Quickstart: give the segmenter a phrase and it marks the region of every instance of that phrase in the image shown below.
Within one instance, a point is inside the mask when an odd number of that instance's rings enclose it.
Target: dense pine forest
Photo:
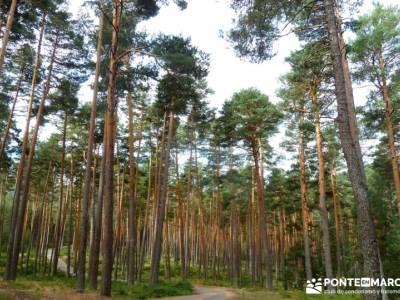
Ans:
[[[377,2],[367,11],[357,11],[361,4],[351,0],[232,0],[225,3],[235,16],[230,28],[221,30],[221,36],[241,59],[255,64],[268,63],[279,50],[275,46],[281,38],[290,34],[298,40],[301,47],[285,58],[290,70],[279,78],[279,88],[273,96],[251,86],[237,90],[217,109],[208,99],[214,92],[209,86],[210,55],[201,49],[188,37],[163,33],[150,34],[140,25],[156,17],[164,7],[175,6],[183,12],[194,0],[0,0],[0,276],[0,299],[97,299],[100,295],[136,299],[191,294],[211,286],[225,286],[222,296],[210,295],[204,299],[243,299],[245,292],[249,299],[309,299],[305,292],[306,285],[318,278],[400,278],[400,173],[399,169],[400,113],[400,7]],[[350,295],[331,295],[340,299],[398,299],[395,286],[369,286],[367,292]],[[354,100],[352,89],[356,86],[366,91],[361,103]],[[79,2],[81,13],[72,14],[69,2]],[[326,291],[336,293],[334,283],[324,287]],[[58,297],[60,288],[67,298]],[[267,67],[265,73],[278,71]]]

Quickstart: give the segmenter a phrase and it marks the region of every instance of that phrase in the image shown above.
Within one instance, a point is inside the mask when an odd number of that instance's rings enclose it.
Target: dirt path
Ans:
[[[229,289],[221,287],[196,286],[195,285],[194,295],[183,296],[173,297],[160,298],[158,299],[167,300],[233,300],[238,298],[238,295],[236,293]]]

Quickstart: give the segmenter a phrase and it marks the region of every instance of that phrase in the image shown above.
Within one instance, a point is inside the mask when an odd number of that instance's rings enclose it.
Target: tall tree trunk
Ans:
[[[340,15],[337,13],[338,9],[336,0],[324,0],[324,5],[329,36],[331,53],[333,61],[335,76],[335,86],[337,102],[338,115],[337,120],[339,127],[339,134],[347,166],[356,204],[357,216],[358,241],[360,250],[363,258],[363,276],[373,278],[383,277],[380,271],[380,257],[375,228],[371,214],[370,204],[368,200],[367,183],[359,141],[353,95],[344,39],[342,33]],[[363,294],[364,299],[382,299],[382,295],[379,292],[380,288],[375,287],[376,294]]]
[[[332,192],[332,196],[334,209],[335,229],[336,251],[337,273],[337,277],[341,277],[342,276],[343,268],[343,258],[342,249],[343,245],[342,241],[341,220],[340,216],[341,216],[339,201],[338,196],[337,198],[336,183],[336,172],[333,166],[330,169],[331,186]]]
[[[0,52],[0,76],[2,75],[3,67],[8,43],[14,19],[14,16],[18,0],[12,0],[10,6],[7,18],[7,21],[5,30],[3,34],[2,45]]]
[[[3,180],[2,179],[2,184],[0,190],[0,256],[1,258],[1,253],[3,237],[3,231],[5,212],[5,199],[7,195],[7,188],[8,180],[8,176],[7,174]]]
[[[305,268],[307,281],[312,279],[312,270],[310,250],[309,229],[309,212],[307,196],[306,170],[305,160],[304,137],[303,129],[304,117],[304,113],[300,111],[299,131],[299,152],[300,174],[300,179],[301,201],[301,211],[303,228],[304,250]]]
[[[134,141],[133,109],[131,85],[127,82],[128,88],[128,94],[127,98],[128,110],[128,117],[129,139],[129,184],[130,190],[129,194],[129,198],[128,233],[128,242],[127,265],[127,282],[130,287],[133,284],[135,279],[134,276],[135,269],[136,241],[136,206],[135,183],[135,174]]]
[[[280,264],[283,283],[283,286],[286,291],[288,288],[287,272],[286,259],[286,250],[287,248],[286,237],[288,233],[286,232],[285,215],[282,196],[280,194],[279,199],[279,218],[280,244]]]
[[[263,168],[261,148],[261,144],[259,139],[254,138],[252,142],[252,152],[255,165],[257,192],[259,215],[259,231],[261,243],[262,251],[265,262],[265,269],[266,275],[265,286],[268,290],[272,290],[273,286],[272,261],[271,252],[267,238],[268,233],[267,228],[266,213],[265,208],[264,185]]]
[[[139,262],[139,280],[141,280],[144,264],[146,239],[148,239],[148,237],[146,233],[151,231],[148,228],[148,223],[150,207],[151,192],[152,182],[152,171],[151,173],[152,167],[152,158],[153,154],[151,148],[151,137],[150,139],[149,145],[150,151],[150,156],[148,166],[148,180],[147,195],[144,220],[143,229],[142,240],[140,245]]]
[[[71,155],[70,170],[70,184],[69,182],[70,188],[70,193],[69,214],[69,220],[68,237],[67,258],[67,276],[69,277],[71,273],[71,248],[73,241],[73,222],[74,224],[73,215],[73,207],[74,193],[75,189],[73,188],[74,174],[74,165],[72,156]]]
[[[142,151],[143,128],[144,124],[144,116],[145,118],[144,109],[145,111],[144,97],[142,97],[141,106],[140,120],[140,124],[138,134],[138,146],[137,150],[135,166],[134,171],[135,169],[134,182],[134,189],[133,198],[135,199],[135,203],[137,202],[137,198],[139,185],[139,163],[141,159]],[[134,239],[135,243],[134,245],[133,262],[134,267],[133,270],[133,275],[135,280],[137,278],[139,253],[138,252],[138,218],[136,215],[134,219],[135,235]],[[136,213],[136,207],[135,210]]]
[[[185,277],[185,268],[186,268],[185,264],[186,260],[185,259],[184,238],[184,222],[185,222],[183,214],[183,208],[182,197],[180,187],[179,165],[178,160],[178,152],[176,148],[175,160],[176,172],[176,196],[178,204],[179,232],[179,248],[181,267],[181,276],[184,281]]]
[[[381,92],[385,105],[385,119],[387,132],[389,153],[392,169],[393,175],[393,179],[396,193],[398,214],[400,218],[400,180],[399,165],[397,152],[394,135],[395,136],[393,124],[392,119],[392,115],[394,111],[391,97],[389,95],[386,76],[385,67],[385,62],[381,51],[379,58],[379,65],[381,77]]]
[[[188,171],[187,190],[187,194],[188,194],[186,202],[185,226],[185,240],[184,247],[185,253],[184,258],[185,262],[184,277],[188,278],[190,271],[190,215],[190,207],[192,200],[192,170],[193,142],[193,138],[191,138],[190,141],[190,152],[188,164]]]
[[[103,238],[104,242],[103,249],[103,265],[102,280],[101,295],[111,297],[111,285],[113,262],[113,207],[114,203],[113,194],[114,190],[113,186],[114,174],[114,151],[116,120],[116,102],[115,98],[116,82],[118,67],[118,43],[123,4],[120,0],[114,0],[112,27],[112,38],[110,51],[109,78],[107,93],[107,108],[105,128],[106,132],[105,149],[105,166],[104,179],[105,187],[104,191]]]
[[[256,250],[255,231],[256,233],[255,226],[255,213],[254,209],[255,197],[255,191],[254,178],[255,173],[254,168],[252,168],[251,187],[251,193],[249,205],[249,228],[250,250],[250,265],[252,284],[255,285],[256,283]]]
[[[86,261],[86,255],[89,213],[89,203],[91,182],[92,172],[91,173],[93,156],[94,134],[96,125],[97,99],[101,62],[103,35],[104,13],[103,14],[104,6],[103,0],[99,0],[100,12],[98,32],[95,75],[93,85],[92,107],[91,108],[90,125],[88,135],[88,142],[86,156],[86,161],[84,181],[82,204],[81,220],[80,225],[80,234],[82,241],[79,245],[78,256],[76,289],[81,292],[85,289]],[[93,178],[95,173],[93,169]]]
[[[24,180],[24,184],[21,201],[19,209],[20,209],[18,216],[16,225],[12,259],[11,262],[12,263],[11,270],[11,278],[14,280],[16,277],[17,268],[21,244],[24,225],[24,217],[26,213],[27,206],[29,193],[30,181],[32,170],[33,158],[34,156],[36,143],[43,113],[46,99],[47,99],[49,93],[52,74],[56,51],[58,46],[58,39],[57,37],[53,45],[53,49],[50,60],[50,64],[48,69],[48,73],[43,93],[39,107],[36,117],[36,122],[31,141],[29,150],[29,154],[27,162],[27,167],[25,176]]]
[[[164,220],[165,214],[165,203],[167,194],[168,180],[168,175],[170,154],[170,150],[172,142],[173,134],[174,114],[171,110],[169,113],[169,118],[168,135],[164,152],[163,167],[163,171],[162,175],[160,179],[161,180],[159,198],[157,203],[158,207],[157,211],[156,224],[155,235],[153,249],[151,260],[150,283],[154,284],[158,283],[158,275],[160,264],[161,255],[162,249],[163,227]]]
[[[310,89],[310,97],[312,101],[314,110],[314,124],[316,132],[317,158],[318,156],[318,175],[319,197],[319,205],[323,237],[323,244],[324,256],[326,278],[333,278],[331,251],[330,235],[329,230],[329,225],[328,212],[326,204],[325,177],[325,167],[323,150],[320,117],[320,112],[318,100],[317,95],[317,89],[315,86]]]
[[[52,257],[51,271],[50,272],[51,276],[55,276],[57,272],[58,262],[59,257],[60,245],[62,238],[62,226],[63,208],[63,204],[64,180],[65,158],[66,137],[68,117],[66,111],[64,117],[64,122],[62,142],[62,146],[60,164],[60,171],[59,194],[59,204],[57,212],[57,216],[55,228],[53,249],[54,249]]]
[[[97,289],[98,271],[100,251],[100,247],[102,228],[103,205],[104,193],[104,180],[105,164],[104,149],[103,152],[103,156],[101,164],[97,200],[97,208],[96,208],[94,225],[93,240],[90,250],[89,263],[89,275],[88,273],[89,281],[89,285],[91,289]],[[105,144],[106,136],[106,130],[103,137],[103,144]]]
[[[168,193],[167,191],[166,202],[166,207],[165,209],[166,211],[164,220],[165,224],[165,238],[164,242],[165,248],[165,278],[168,280],[172,279],[171,278],[171,274],[170,255],[170,248],[169,233],[168,214],[168,208],[169,200]]]
[[[30,121],[32,113],[32,109],[35,93],[36,87],[36,83],[38,75],[40,63],[41,50],[45,26],[45,19],[47,15],[43,14],[41,26],[39,34],[37,50],[36,49],[35,65],[33,71],[33,75],[31,83],[31,87],[28,105],[26,121],[23,140],[21,148],[21,156],[20,161],[18,167],[15,188],[14,198],[9,229],[7,252],[7,257],[6,268],[4,274],[4,280],[12,280],[14,276],[11,271],[12,260],[16,225],[18,214],[20,202],[20,196],[22,180],[24,172],[28,141],[29,137]]]
[[[22,82],[23,74],[22,75],[23,70],[21,70],[21,73],[17,83],[16,90],[12,105],[11,110],[8,117],[6,128],[4,129],[0,146],[0,162],[1,164],[2,159],[7,143],[9,132],[12,124],[15,108],[18,98],[20,90],[21,82]]]

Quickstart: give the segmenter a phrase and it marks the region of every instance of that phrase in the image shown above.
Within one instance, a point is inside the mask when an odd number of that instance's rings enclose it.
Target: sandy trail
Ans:
[[[233,291],[226,288],[220,287],[197,286],[195,286],[195,288],[194,295],[182,296],[172,297],[160,298],[158,299],[167,300],[233,300],[238,298],[236,293],[233,292]]]

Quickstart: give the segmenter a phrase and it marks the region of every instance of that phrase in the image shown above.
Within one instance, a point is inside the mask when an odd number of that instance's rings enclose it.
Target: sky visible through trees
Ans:
[[[258,64],[254,64],[236,57],[228,42],[221,38],[221,32],[229,28],[234,17],[234,11],[223,1],[219,0],[191,1],[186,10],[182,11],[172,6],[163,7],[157,16],[143,23],[138,27],[153,34],[161,32],[186,36],[192,38],[193,43],[211,55],[211,63],[208,82],[214,93],[207,97],[211,106],[220,108],[224,100],[228,98],[236,91],[250,86],[258,88],[269,96],[275,102],[279,100],[275,97],[276,91],[279,87],[279,77],[290,69],[285,61],[290,52],[300,47],[297,37],[293,34],[286,35],[274,45],[276,55],[269,61]],[[356,104],[363,105],[371,87],[369,83],[355,84],[354,92]],[[364,140],[361,147],[367,158],[374,151],[370,148],[375,144],[374,140]],[[74,14],[81,14],[81,0],[71,0],[69,4],[69,10]],[[91,89],[86,85],[81,88],[79,95],[80,101],[90,101]],[[361,6],[357,7],[356,14],[362,14],[372,9],[372,1],[363,1]],[[283,136],[284,128],[281,133],[271,138],[277,142],[272,144],[278,145]],[[275,150],[286,156],[285,149],[275,146]],[[384,0],[388,4],[396,4],[397,0]],[[202,17],[205,13],[209,16],[206,23]],[[48,135],[53,131],[50,126],[44,136]],[[290,162],[283,161],[284,166],[289,168]],[[351,38],[352,33],[346,33]],[[273,72],[266,71],[273,70]]]

